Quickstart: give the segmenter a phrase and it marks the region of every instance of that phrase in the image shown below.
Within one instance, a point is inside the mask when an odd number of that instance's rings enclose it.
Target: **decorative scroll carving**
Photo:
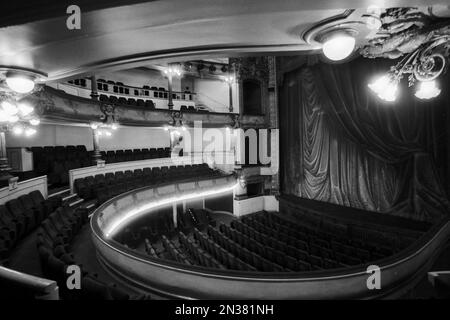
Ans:
[[[269,66],[268,57],[264,56],[264,57],[235,58],[230,59],[230,63],[231,63],[236,73],[236,77],[241,80],[250,78],[251,79],[257,79],[262,81],[264,80],[268,81],[269,75]]]
[[[104,123],[109,124],[115,123],[119,121],[118,117],[115,112],[116,106],[112,104],[108,104],[102,103],[100,104],[100,108],[103,113],[103,114],[100,118]]]
[[[380,17],[382,26],[372,39],[370,39],[368,44],[362,48],[361,53],[364,57],[373,58],[381,57],[393,59],[399,58],[405,54],[410,54],[423,47],[437,49],[438,46],[442,55],[448,57],[450,45],[450,19],[438,17],[421,11],[416,8],[410,7],[405,8],[388,8]]]
[[[170,125],[174,126],[175,127],[181,127],[183,124],[183,116],[181,112],[177,111],[173,111],[171,114],[172,121],[171,119]]]

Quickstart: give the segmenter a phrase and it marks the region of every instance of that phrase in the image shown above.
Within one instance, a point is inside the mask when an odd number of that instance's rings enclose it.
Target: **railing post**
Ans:
[[[7,156],[6,146],[5,129],[7,128],[1,127],[0,128],[0,187],[4,187],[9,185],[9,179],[14,177],[10,174],[11,167],[10,169]]]
[[[94,75],[92,75],[91,78],[91,93],[90,95],[93,100],[98,100],[99,98],[99,96],[97,86],[96,76]]]
[[[101,153],[99,149],[99,137],[98,130],[96,129],[92,129],[93,135],[93,148],[94,148],[92,156],[92,161],[94,165],[97,165],[98,161],[101,160]]]
[[[172,75],[170,72],[168,75],[168,92],[169,90],[168,97],[168,106],[169,110],[171,110],[173,109],[173,105],[172,92]]]

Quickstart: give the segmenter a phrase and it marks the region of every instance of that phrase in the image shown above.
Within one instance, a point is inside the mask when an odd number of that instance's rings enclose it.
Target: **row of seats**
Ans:
[[[330,226],[322,229],[323,224],[312,223],[308,221],[304,224],[297,220],[278,214],[267,212],[249,215],[237,220],[233,220],[230,225],[221,223],[217,229],[206,213],[202,218],[198,214],[199,210],[189,209],[178,217],[178,234],[164,235],[164,240],[154,234],[152,242],[162,241],[166,254],[152,256],[165,258],[190,265],[195,265],[212,268],[248,271],[273,272],[307,271],[340,268],[346,268],[356,265],[367,264],[389,256],[408,245],[405,239],[396,240],[400,247],[393,246],[389,247],[385,241],[391,236],[386,232],[383,236],[359,238],[356,233],[349,235],[339,226],[333,231]],[[137,239],[135,244],[136,248],[143,240]]]
[[[210,254],[223,265],[232,270],[254,271],[258,270],[254,266],[252,262],[253,258],[249,252],[239,251],[242,249],[237,246],[233,246],[233,248],[227,247],[223,247],[224,243],[220,240],[217,242],[213,239],[207,234],[198,230],[199,229],[195,229],[193,234],[194,238],[200,246]]]
[[[113,163],[129,161],[134,161],[141,160],[162,158],[166,158],[171,156],[171,152],[170,148],[144,148],[142,149],[134,149],[118,150],[102,151],[101,154],[106,163]]]
[[[307,252],[298,248],[293,245],[284,243],[272,237],[265,237],[264,234],[253,234],[249,229],[245,230],[245,225],[241,224],[234,224],[235,229],[225,225],[221,225],[219,229],[221,233],[222,233],[230,239],[251,251],[256,253],[261,256],[282,266],[287,269],[294,271],[307,271],[317,269],[321,269],[323,264],[320,257],[315,255],[311,255]],[[333,267],[337,267],[340,265],[332,260],[325,262]]]
[[[69,146],[57,146],[31,147],[30,149],[33,153],[34,172],[38,175],[47,175],[49,184],[55,187],[69,185],[69,170],[90,166],[92,165],[92,151],[87,151],[85,145]],[[101,154],[106,163],[113,163],[127,161],[134,161],[138,160],[162,158],[170,157],[170,148],[146,148],[142,149],[133,149],[102,151]]]
[[[209,254],[204,250],[200,248],[200,246],[191,239],[186,236],[183,232],[179,232],[178,236],[178,240],[180,245],[183,249],[191,258],[191,264],[205,267],[212,268],[226,269],[226,267],[221,264]],[[243,265],[241,268],[245,268]]]
[[[5,205],[0,205],[0,261],[6,262],[11,252],[21,240],[29,234],[56,208],[61,204],[61,198],[56,197],[45,200],[39,190],[35,190],[30,193],[8,201]]]
[[[257,221],[252,221],[249,219],[243,222],[251,229],[242,228],[236,223],[232,226],[250,236],[254,236],[256,231],[262,234],[268,234],[273,236],[282,243],[279,247],[290,246],[297,248],[296,255],[302,259],[308,261],[314,269],[326,269],[341,266],[358,265],[373,260],[378,260],[381,256],[378,252],[372,252],[372,256],[364,249],[355,247],[351,247],[351,251],[345,251],[337,250],[337,247],[332,247],[328,241],[327,235],[318,233],[298,231],[295,224],[290,227],[278,225],[272,223],[262,224]]]
[[[215,221],[211,218],[206,210],[202,209],[195,209],[189,208],[186,212],[177,214],[177,228],[174,224],[172,214],[172,207],[167,210],[160,210],[159,212],[155,212],[142,223],[138,223],[136,228],[129,226],[117,233],[115,240],[133,249],[137,248],[142,242],[144,240],[150,241],[150,243],[154,243],[160,240],[161,235],[169,236],[170,237],[176,235],[180,230],[188,233],[192,231],[195,227],[203,230],[210,224],[215,226]]]
[[[107,300],[126,300],[134,298],[149,298],[145,296],[132,297],[126,292],[119,288],[114,284],[108,284],[98,279],[97,275],[84,270],[83,266],[76,263],[74,256],[70,251],[71,243],[80,230],[88,221],[88,210],[84,208],[79,208],[75,209],[68,207],[60,207],[43,221],[37,232],[37,247],[44,275],[48,278],[57,281],[60,291],[60,296],[65,299],[72,300],[90,300],[94,299]],[[71,265],[78,265],[81,269],[81,290],[72,290],[68,289],[66,284],[68,275],[67,268]]]
[[[139,108],[153,110],[157,109],[154,103],[151,99],[144,98],[146,99],[136,99],[132,98],[118,97],[111,95],[109,96],[102,93],[99,97],[99,101],[106,103],[114,104],[118,104],[129,107]],[[185,112],[195,112],[200,111],[193,106],[181,105],[180,107],[180,111]],[[177,96],[172,97],[175,99]],[[208,111],[206,110],[200,110],[203,111]],[[157,93],[155,91],[155,96]]]
[[[392,248],[384,245],[375,239],[363,241],[356,239],[350,235],[344,235],[321,229],[311,229],[286,219],[274,214],[269,213],[265,215],[258,215],[242,220],[246,223],[252,223],[256,227],[259,222],[262,226],[272,230],[275,228],[285,234],[290,234],[308,243],[311,250],[315,247],[321,247],[322,251],[329,250],[333,250],[355,257],[364,262],[370,260],[377,260],[385,256],[393,255]],[[252,218],[255,221],[251,222]]]
[[[48,175],[49,183],[57,185],[68,181],[68,170],[87,166],[91,165],[91,156],[84,145],[73,146],[72,144],[67,146],[56,146],[34,147],[29,148],[33,154],[33,158],[34,172],[38,175]]]
[[[133,189],[183,179],[203,177],[216,177],[222,175],[219,171],[209,168],[207,164],[200,164],[196,165],[187,165],[155,167],[151,168],[147,167],[142,169],[137,169],[133,171],[127,169],[125,172],[119,171],[112,173],[100,174],[74,180],[74,186],[77,193],[80,197],[86,200],[92,199],[96,199],[101,203],[115,196]]]

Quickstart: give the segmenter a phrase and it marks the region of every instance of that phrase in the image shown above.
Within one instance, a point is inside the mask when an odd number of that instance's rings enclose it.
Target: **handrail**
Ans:
[[[19,197],[21,195],[27,194],[35,190],[39,190],[42,194],[45,199],[47,198],[48,194],[47,180],[47,176],[45,175],[18,182],[17,187],[11,190],[10,191],[9,186],[4,187],[0,189],[0,204],[4,204],[11,199]]]
[[[59,300],[59,290],[56,281],[51,280],[34,276],[0,266],[0,283],[7,284],[9,285],[3,287],[6,291],[10,287],[18,287],[25,290],[29,290],[33,291],[35,298],[45,300]]]

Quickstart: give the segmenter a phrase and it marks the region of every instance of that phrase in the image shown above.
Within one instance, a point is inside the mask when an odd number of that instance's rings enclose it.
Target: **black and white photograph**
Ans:
[[[7,300],[38,301],[138,300],[154,312],[163,305],[159,319],[240,318],[288,319],[289,300],[414,300],[440,301],[450,298],[450,3],[446,0],[279,0],[78,0],[17,0],[2,4],[0,12],[0,307],[9,305]]]

